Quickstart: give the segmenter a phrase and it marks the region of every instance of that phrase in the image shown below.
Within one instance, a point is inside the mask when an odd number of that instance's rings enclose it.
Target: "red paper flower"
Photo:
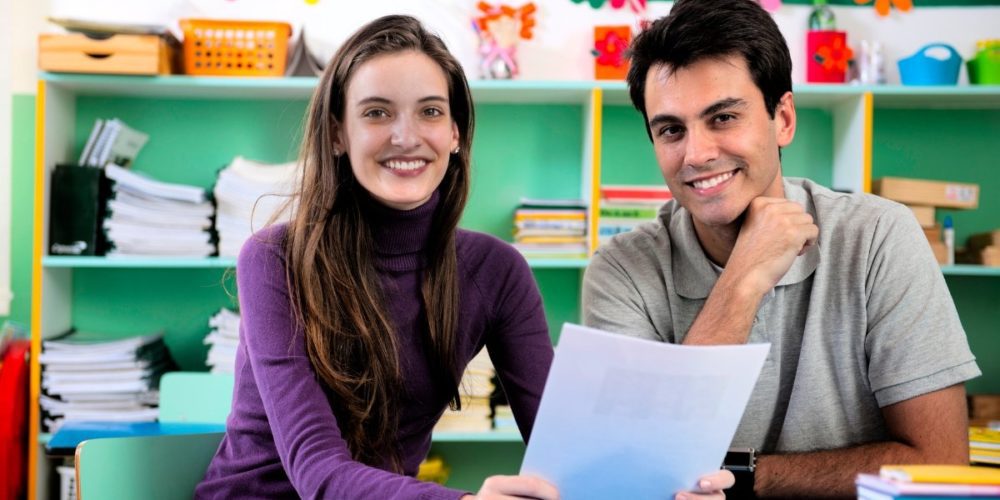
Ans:
[[[839,71],[843,72],[847,70],[848,61],[852,59],[853,55],[852,49],[845,45],[843,38],[835,38],[831,44],[824,44],[819,46],[814,56],[817,62],[821,63],[824,69],[828,71],[835,68]]]
[[[599,40],[595,40],[595,49],[594,53],[597,57],[597,63],[602,65],[619,67],[624,64],[624,60],[623,55],[628,46],[627,40],[623,38],[613,31],[608,31],[603,39]]]

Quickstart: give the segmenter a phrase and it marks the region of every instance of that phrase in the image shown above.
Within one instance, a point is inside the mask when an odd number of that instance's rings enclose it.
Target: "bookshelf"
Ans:
[[[33,359],[37,359],[41,339],[75,327],[115,336],[164,328],[168,345],[184,370],[203,370],[208,318],[221,307],[233,305],[232,258],[160,259],[47,256],[48,174],[56,163],[75,160],[96,117],[118,117],[151,137],[134,167],[162,180],[210,186],[218,170],[238,154],[270,163],[295,158],[305,110],[316,78],[269,78],[247,79],[176,76],[145,77],[41,73],[38,85],[32,307]],[[592,208],[600,184],[662,184],[639,114],[632,110],[624,83],[577,81],[472,81],[477,117],[471,197],[461,226],[494,234],[510,242],[513,211],[521,197],[584,198]],[[990,172],[994,146],[987,139],[1000,135],[1000,87],[915,88],[908,87],[796,86],[799,126],[795,141],[784,153],[784,175],[810,177],[827,186],[866,192],[874,175],[941,176],[981,183],[983,194],[979,211],[955,215],[959,242],[968,234],[1000,226],[997,192],[1000,182]],[[1000,270],[954,265],[943,269],[985,376],[969,385],[972,392],[1000,392],[1000,368],[981,361],[1000,357],[1000,343],[993,318],[1000,292]],[[486,475],[517,473],[524,448],[517,433],[435,434],[432,452],[443,455],[452,468],[451,486],[476,489]],[[580,321],[580,282],[588,259],[562,260],[529,260],[542,293],[554,342],[563,321]],[[39,367],[33,366],[30,475],[31,498],[50,498],[56,483],[55,463],[44,456],[45,436],[38,427]],[[905,128],[913,121],[927,121],[925,136],[909,137]],[[933,151],[943,135],[952,142],[951,153]],[[957,159],[963,164],[935,171],[943,160],[953,165]],[[596,235],[596,217],[590,217],[590,235]]]

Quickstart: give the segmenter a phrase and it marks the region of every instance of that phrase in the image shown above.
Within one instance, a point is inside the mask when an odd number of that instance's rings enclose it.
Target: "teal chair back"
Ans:
[[[92,439],[82,442],[76,449],[76,465],[77,499],[82,500],[129,500],[133,499],[166,500],[187,500],[191,498],[195,487],[202,478],[223,437],[223,432]],[[164,375],[160,383],[160,414],[162,423],[183,423],[224,424],[230,408],[233,388],[233,376],[188,372],[175,372]]]

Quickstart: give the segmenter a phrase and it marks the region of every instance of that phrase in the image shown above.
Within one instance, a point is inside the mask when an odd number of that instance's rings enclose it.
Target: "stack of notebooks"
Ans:
[[[161,182],[109,163],[104,170],[107,178],[112,181],[112,194],[107,203],[107,216],[103,224],[108,243],[113,248],[106,255],[113,256],[147,256],[202,257],[213,255],[216,251],[212,231],[213,204],[207,200],[205,190],[196,186]]]
[[[105,336],[74,332],[60,339],[43,341],[39,361],[42,368],[42,392],[40,402],[44,415],[44,426],[48,432],[55,432],[65,421],[151,422],[157,419],[158,385],[160,376],[165,372],[176,368],[161,334],[140,335],[114,340],[95,340]]]
[[[148,135],[144,133],[133,129],[117,118],[111,119],[97,119],[85,144],[78,162],[80,166],[102,167],[110,163],[125,166],[130,165],[148,140]]]
[[[295,163],[277,164],[273,165],[256,162],[236,156],[228,166],[220,171],[214,190],[217,207],[216,227],[219,240],[219,256],[237,257],[241,247],[253,232],[262,228],[279,214],[296,187],[297,176],[300,171]],[[281,214],[286,221],[291,211]]]
[[[527,258],[552,259],[582,259],[587,257],[586,228],[586,205],[583,200],[573,199],[538,199],[522,198],[520,205],[515,211],[514,222],[514,246]]]
[[[495,388],[493,381],[495,370],[488,356],[486,349],[482,349],[470,362],[466,368],[459,386],[459,391],[462,402],[462,411],[446,411],[434,428],[435,432],[486,432],[491,430],[492,426],[490,398]]]
[[[969,428],[970,462],[974,464],[979,464],[1000,466],[1000,428],[976,427],[974,426]]]
[[[240,316],[238,312],[223,308],[209,319],[209,325],[211,329],[204,342],[209,348],[206,362],[212,373],[234,373],[236,353],[239,346],[239,334]]]
[[[618,234],[630,231],[639,225],[650,221],[655,220],[662,205],[671,200],[672,196],[667,186],[640,186],[608,185],[601,188],[600,215],[598,229],[598,245],[602,244]]]
[[[951,465],[897,465],[881,467],[879,475],[860,474],[856,481],[859,500],[970,500],[1000,496],[1000,468]]]

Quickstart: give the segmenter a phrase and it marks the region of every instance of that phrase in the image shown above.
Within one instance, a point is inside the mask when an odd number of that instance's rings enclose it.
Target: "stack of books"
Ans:
[[[206,362],[212,373],[234,373],[236,353],[239,346],[239,333],[240,317],[239,313],[222,307],[219,312],[212,316],[209,321],[210,331],[203,341],[209,348]]]
[[[858,500],[902,500],[906,499],[943,500],[968,500],[1000,496],[1000,468],[951,465],[896,465],[882,467],[878,475],[860,474],[856,480]]]
[[[43,341],[39,361],[42,368],[42,392],[40,403],[44,415],[43,423],[48,432],[55,432],[64,422],[75,421],[152,422],[157,419],[158,385],[160,376],[165,372],[176,368],[161,334],[138,335],[114,340],[103,340],[105,335],[74,332],[60,339]]]
[[[257,230],[261,229],[280,214],[282,221],[288,220],[292,211],[281,212],[295,189],[300,171],[294,162],[282,164],[268,164],[256,162],[236,156],[228,166],[220,171],[214,190],[217,207],[216,227],[219,239],[219,256],[237,256],[244,242]]]
[[[538,199],[522,198],[514,217],[514,245],[526,258],[553,259],[582,259],[587,257],[586,205],[583,200],[573,199]]]
[[[112,194],[107,203],[107,215],[102,225],[111,249],[106,255],[113,256],[154,256],[203,257],[213,255],[216,251],[212,231],[213,205],[206,197],[205,189],[194,186],[161,182],[125,169],[117,165],[110,164],[105,167],[106,177],[112,182]]]
[[[97,119],[85,144],[78,161],[79,166],[102,167],[110,163],[128,167],[135,159],[148,140],[148,135],[144,133],[133,129],[117,118],[110,119]]]
[[[970,462],[974,464],[994,465],[995,466],[1000,465],[1000,428],[976,427],[969,427]]]
[[[641,186],[607,185],[601,188],[600,215],[598,226],[598,245],[603,244],[616,235],[630,231],[639,225],[643,223],[655,220],[662,205],[673,198],[667,186]]]
[[[464,372],[459,388],[462,405],[461,411],[446,411],[434,428],[435,432],[489,432],[492,427],[490,397],[493,393],[495,388],[493,381],[495,370],[488,356],[486,349],[482,349],[470,362]]]

